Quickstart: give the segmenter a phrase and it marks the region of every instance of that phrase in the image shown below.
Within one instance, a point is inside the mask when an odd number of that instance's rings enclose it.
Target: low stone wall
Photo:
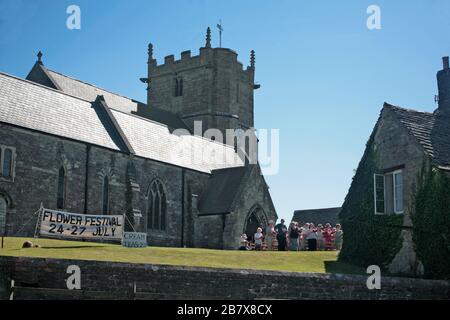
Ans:
[[[10,293],[9,287],[12,279],[17,287],[23,287],[15,295],[15,299],[42,299],[46,298],[83,299],[110,298],[123,299],[307,299],[450,299],[450,282],[446,281],[382,277],[380,290],[369,290],[366,286],[367,277],[354,275],[296,273],[284,272],[243,270],[136,264],[92,261],[45,259],[32,258],[0,257],[0,297],[8,300]],[[81,290],[69,291],[66,286],[66,281],[69,276],[66,272],[69,265],[78,265],[81,270]]]

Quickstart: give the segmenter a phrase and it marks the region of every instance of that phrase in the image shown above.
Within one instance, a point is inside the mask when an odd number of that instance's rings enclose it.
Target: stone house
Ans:
[[[401,274],[422,274],[425,269],[417,250],[418,244],[416,240],[420,232],[424,232],[423,226],[415,224],[418,189],[421,185],[421,176],[426,168],[441,173],[446,177],[450,171],[450,73],[448,57],[443,57],[443,68],[437,75],[439,94],[439,104],[437,109],[432,113],[407,109],[385,103],[365,150],[345,200],[340,216],[344,231],[344,243],[340,259],[366,266],[370,264],[380,265],[392,273]],[[428,236],[440,236],[437,231]]]
[[[153,55],[153,46],[149,44],[148,76],[140,81],[147,83],[148,99],[145,104],[67,76],[44,66],[41,52],[26,80],[0,72],[0,234],[15,236],[33,236],[37,217],[32,214],[41,206],[76,213],[113,215],[126,214],[135,230],[147,233],[149,245],[236,249],[240,234],[254,230],[247,230],[248,220],[257,217],[259,224],[264,227],[268,220],[277,218],[268,188],[258,163],[251,163],[245,150],[203,134],[208,128],[221,130],[253,127],[253,105],[255,61],[253,52],[250,65],[244,70],[234,51],[224,48],[211,48],[209,27],[207,40],[199,55],[191,57],[190,52],[183,52],[179,61],[172,56],[165,57],[165,64],[159,65]],[[203,131],[198,135],[194,134],[194,121],[202,121]]]

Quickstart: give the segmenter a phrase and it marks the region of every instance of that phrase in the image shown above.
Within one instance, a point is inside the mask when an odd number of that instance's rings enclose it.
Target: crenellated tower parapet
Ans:
[[[153,54],[153,45],[149,44],[148,71],[148,93],[147,102],[149,108],[156,107],[178,114],[192,130],[195,121],[202,121],[203,131],[212,128],[217,128],[225,134],[225,129],[249,128],[254,126],[253,91],[259,87],[254,83],[255,71],[255,54],[252,50],[250,57],[250,65],[245,68],[242,63],[238,61],[238,53],[228,48],[212,48],[211,43],[211,31],[209,27],[206,34],[205,46],[200,48],[198,55],[192,55],[190,50],[182,52],[179,59],[172,55],[166,56],[163,63],[159,65]]]

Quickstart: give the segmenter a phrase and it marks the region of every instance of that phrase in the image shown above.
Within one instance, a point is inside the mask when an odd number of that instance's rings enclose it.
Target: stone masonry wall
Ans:
[[[171,266],[85,261],[26,258],[0,257],[0,299],[8,299],[10,294],[9,286],[12,279],[17,287],[44,288],[50,289],[34,291],[18,290],[14,293],[15,299],[40,299],[47,298],[80,299],[84,298],[145,299],[297,299],[450,299],[450,282],[445,281],[399,278],[381,278],[381,290],[368,290],[366,284],[367,276],[331,274],[316,274],[281,272]],[[81,270],[81,290],[70,291],[66,290],[67,268],[71,265],[78,265]],[[61,289],[59,294],[56,289]]]
[[[11,200],[8,207],[6,221],[6,235],[33,235],[37,217],[32,214],[39,209],[41,202],[47,207],[56,209],[57,199],[57,189],[58,171],[61,166],[65,168],[67,177],[66,206],[68,211],[77,212],[84,212],[85,161],[86,146],[80,143],[44,135],[4,124],[0,124],[0,140],[3,145],[16,147],[16,153],[14,163],[15,177],[14,181],[0,181],[0,191]]]
[[[270,220],[277,221],[277,215],[268,190],[260,169],[258,165],[250,165],[253,167],[246,178],[244,183],[241,187],[239,196],[233,206],[234,208],[234,212],[227,216],[226,225],[224,233],[224,249],[236,249],[238,246],[241,234],[245,232],[246,223],[251,213],[255,211],[261,224],[260,227],[266,230],[267,225]]]
[[[198,216],[195,223],[196,229],[196,246],[204,248],[218,248],[232,250],[238,248],[240,237],[245,231],[246,223],[251,213],[258,212],[258,218],[264,231],[269,220],[277,221],[277,216],[268,189],[258,165],[249,165],[246,173],[237,192],[238,195],[231,206],[231,212],[224,214],[206,215]]]
[[[30,236],[34,234],[37,216],[33,216],[42,203],[45,208],[57,209],[58,169],[63,166],[66,172],[66,188],[65,211],[84,214],[85,204],[86,170],[88,166],[87,213],[94,214],[102,214],[103,184],[105,175],[109,178],[109,215],[123,215],[129,205],[136,212],[143,214],[138,228],[140,232],[147,232],[150,245],[181,246],[182,219],[183,209],[182,191],[183,169],[179,167],[141,158],[86,144],[7,125],[0,123],[0,137],[1,145],[15,147],[14,181],[0,180],[0,194],[8,200],[6,223],[6,234],[12,236]],[[147,229],[147,202],[148,188],[153,179],[160,179],[164,185],[167,199],[167,231],[158,231]],[[194,188],[193,193],[202,194],[209,174],[188,170],[184,170]],[[127,193],[127,169],[131,163],[134,169],[134,191],[137,195],[132,199]],[[187,202],[184,201],[185,208],[184,212],[187,216]],[[87,152],[89,152],[89,163],[86,167]]]
[[[418,175],[426,158],[423,151],[418,143],[401,123],[396,118],[395,114],[390,109],[385,108],[382,115],[374,141],[376,150],[379,157],[379,170],[381,171],[400,166],[403,166],[404,212],[403,229],[401,235],[403,243],[399,252],[394,258],[389,267],[390,272],[395,273],[415,274],[420,273],[421,268],[420,263],[416,257],[414,246],[412,239],[412,223],[411,219],[413,198],[416,192],[416,184]]]
[[[220,129],[225,137],[225,129],[236,129],[241,125],[245,127],[252,127],[254,123],[253,103],[254,69],[250,68],[244,69],[242,64],[237,59],[237,53],[229,49],[223,48],[201,48],[199,56],[191,56],[191,52],[184,52],[178,61],[173,55],[165,57],[164,63],[159,66],[153,58],[148,66],[149,87],[147,104],[151,107],[157,107],[181,115],[192,130],[194,121],[203,121],[203,129],[214,128]],[[183,96],[175,96],[175,79],[183,79]]]

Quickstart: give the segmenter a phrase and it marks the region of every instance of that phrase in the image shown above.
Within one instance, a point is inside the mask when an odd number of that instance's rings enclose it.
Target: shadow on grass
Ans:
[[[325,267],[326,273],[331,273],[350,274],[361,275],[365,275],[366,273],[364,268],[358,266],[352,265],[337,261],[324,261],[324,265]]]

